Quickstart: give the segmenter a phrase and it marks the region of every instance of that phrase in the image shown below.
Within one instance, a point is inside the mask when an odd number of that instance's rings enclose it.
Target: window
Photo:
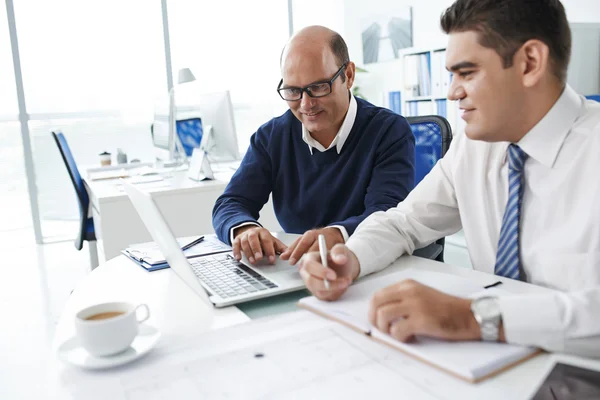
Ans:
[[[174,82],[177,82],[177,73],[180,68],[188,67],[192,70],[202,90],[207,92],[225,90],[230,90],[234,108],[236,127],[240,151],[245,152],[249,143],[249,139],[259,126],[287,110],[287,106],[278,96],[276,89],[280,77],[279,60],[282,49],[288,39],[288,17],[287,2],[280,0],[267,0],[245,1],[225,0],[209,3],[198,1],[170,0],[168,4],[169,23]]]
[[[19,229],[31,229],[32,223],[30,217],[22,217],[31,215],[27,190],[27,183],[23,159],[23,149],[21,137],[20,126],[18,119],[18,108],[11,47],[8,24],[5,7],[0,7],[0,89],[0,140],[0,235],[9,234],[13,237]]]
[[[0,91],[0,121],[5,121],[10,120],[14,121],[18,120],[18,108],[15,83],[14,78],[14,73],[9,31],[5,7],[0,7],[2,10],[0,12],[0,88],[3,88]]]
[[[29,124],[34,158],[39,207],[44,238],[57,238],[72,237],[77,228],[78,209],[74,192],[64,165],[50,131],[63,130],[82,173],[86,166],[99,165],[97,154],[105,150],[114,154],[121,147],[131,158],[141,154],[147,160],[153,153],[150,136],[154,99],[167,91],[161,7],[160,0],[98,0],[94,1],[64,0],[24,0],[15,3],[15,15],[19,41],[26,105],[31,116]]]

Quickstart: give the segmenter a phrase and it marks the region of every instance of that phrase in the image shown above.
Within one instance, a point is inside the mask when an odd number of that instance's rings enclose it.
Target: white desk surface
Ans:
[[[195,181],[187,178],[188,171],[167,171],[163,173],[164,179],[160,181],[135,184],[142,190],[151,193],[159,209],[169,224],[175,236],[179,237],[190,236],[213,230],[212,219],[212,212],[215,202],[225,189],[234,172],[231,162],[214,165],[215,180],[207,181]],[[117,179],[92,181],[88,179],[85,183],[90,197],[90,207],[88,215],[93,217],[98,247],[98,254],[101,261],[114,258],[124,249],[131,244],[151,241],[150,235]],[[259,222],[269,229],[277,231],[282,230],[275,216],[271,199],[261,211]]]
[[[215,173],[215,180],[199,181],[190,180],[187,176],[187,171],[174,171],[159,174],[164,178],[160,181],[136,184],[140,189],[150,191],[153,195],[153,197],[168,196],[175,194],[183,194],[192,192],[211,191],[219,188],[222,192],[229,181],[234,171],[226,171]],[[84,178],[85,184],[87,185],[91,200],[92,206],[98,202],[106,203],[125,200],[129,199],[119,183],[119,179],[93,180]]]
[[[103,372],[93,377],[100,385],[104,379],[113,381],[121,374],[127,374],[135,368],[146,368],[149,363],[161,363],[161,356],[168,355],[170,346],[174,349],[179,345],[204,333],[207,339],[218,341],[220,337],[233,337],[238,333],[249,334],[259,324],[269,323],[270,319],[260,319],[252,324],[245,324],[237,328],[224,330],[222,335],[211,331],[246,322],[250,319],[235,307],[220,309],[210,309],[169,269],[148,273],[124,257],[120,256],[102,265],[91,273],[75,290],[67,303],[56,330],[53,347],[55,348],[74,332],[73,319],[76,311],[92,303],[117,299],[148,303],[153,314],[149,321],[163,332],[159,355],[140,360],[124,369]],[[448,391],[438,388],[436,398],[509,399],[513,400],[528,398],[533,395],[544,377],[556,360],[600,370],[600,361],[555,354],[543,354],[507,372],[476,385],[469,384],[438,374],[435,370],[425,366],[407,369],[402,378],[411,382],[411,388],[422,387],[424,397],[431,398],[432,391],[426,386],[436,385],[432,380],[438,379],[439,384],[449,385]],[[502,280],[502,290],[518,293],[531,293],[542,292],[547,289],[470,270],[416,257],[402,257],[391,267],[380,273],[389,273],[408,268],[419,268],[467,277],[483,285]],[[54,360],[47,360],[48,376],[48,388],[59,398],[66,394],[66,385],[72,388],[73,382],[69,382],[71,367]],[[310,315],[305,318],[320,318]],[[403,392],[400,385],[398,394]],[[271,301],[278,301],[276,296]]]

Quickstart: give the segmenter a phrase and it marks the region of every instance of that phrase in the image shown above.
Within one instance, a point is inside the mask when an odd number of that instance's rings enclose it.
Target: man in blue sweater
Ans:
[[[273,264],[277,253],[294,265],[305,252],[316,249],[318,234],[325,235],[328,248],[346,241],[361,221],[375,211],[384,211],[395,206],[405,198],[414,185],[414,137],[406,120],[397,114],[354,97],[350,92],[355,76],[355,64],[350,61],[346,44],[339,34],[324,27],[312,26],[299,31],[286,45],[281,58],[282,79],[277,92],[287,103],[290,110],[260,127],[251,138],[249,149],[225,191],[217,200],[213,210],[213,224],[220,241],[232,244],[234,256],[239,260],[243,252],[252,264],[266,257]],[[288,248],[257,222],[260,210],[268,200],[272,193],[274,211],[281,226],[287,233],[304,234]]]

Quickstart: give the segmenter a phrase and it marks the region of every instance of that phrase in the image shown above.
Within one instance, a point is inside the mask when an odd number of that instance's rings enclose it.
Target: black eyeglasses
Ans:
[[[310,97],[315,98],[324,97],[328,95],[332,92],[332,84],[344,70],[348,63],[344,63],[329,81],[316,82],[304,87],[290,87],[280,88],[283,83],[283,79],[282,78],[279,84],[277,90],[282,99],[289,101],[294,101],[301,100],[304,92],[306,92]]]

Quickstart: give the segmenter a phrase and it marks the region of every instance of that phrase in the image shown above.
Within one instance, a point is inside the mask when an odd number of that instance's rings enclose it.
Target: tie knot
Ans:
[[[508,150],[509,168],[518,172],[522,171],[524,164],[528,156],[520,147],[515,144],[509,144]]]

